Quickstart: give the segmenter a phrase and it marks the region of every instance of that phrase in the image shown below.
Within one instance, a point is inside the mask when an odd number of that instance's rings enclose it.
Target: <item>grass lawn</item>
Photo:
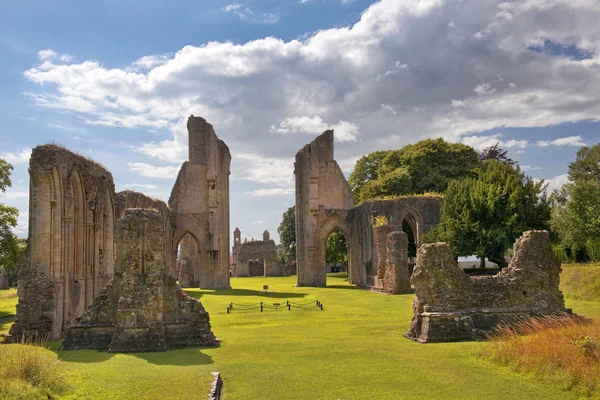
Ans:
[[[211,380],[210,371],[220,371],[225,382],[226,399],[484,399],[567,399],[576,397],[548,384],[481,359],[474,354],[481,343],[418,344],[401,337],[410,324],[412,295],[387,296],[352,288],[342,274],[328,276],[328,288],[295,288],[295,277],[275,278],[232,278],[232,290],[220,291],[187,290],[189,294],[199,298],[210,313],[213,330],[223,343],[219,348],[178,350],[165,353],[118,355],[92,351],[59,351],[75,391],[69,398],[104,399],[184,399],[205,397]],[[225,313],[228,303],[267,303],[291,301],[306,302],[317,299],[324,303],[324,311],[295,310],[241,312]],[[583,315],[600,318],[599,303],[568,299],[568,306]],[[270,287],[268,295],[261,289],[265,283]]]
[[[578,300],[596,301],[600,301],[600,264],[564,264],[562,273],[560,286],[564,293],[566,298]]]
[[[16,311],[15,306],[18,300],[17,295],[16,289],[10,289],[8,290],[0,290],[0,319],[15,315]],[[0,327],[0,332],[2,329]]]

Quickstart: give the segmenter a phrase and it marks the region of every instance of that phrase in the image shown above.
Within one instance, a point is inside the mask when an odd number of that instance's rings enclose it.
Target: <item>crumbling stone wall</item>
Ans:
[[[204,289],[221,289],[230,287],[229,278],[229,180],[231,157],[228,146],[217,137],[212,126],[202,118],[191,116],[188,120],[187,127],[189,135],[189,161],[184,162],[180,170],[169,200],[169,205],[174,215],[175,223],[172,246],[172,264],[176,264],[177,245],[186,234],[192,235],[197,243],[200,267],[199,286]]]
[[[175,225],[173,214],[165,202],[158,199],[153,198],[142,193],[130,190],[124,190],[116,194],[115,199],[115,213],[117,220],[117,230],[120,229],[120,222],[126,209],[134,208],[153,209],[158,210],[164,225],[164,230],[166,243],[172,243],[173,232]],[[168,268],[174,277],[178,276],[176,269],[176,265],[173,259],[171,246],[170,245],[165,248],[165,258]],[[116,244],[118,250],[118,240]]]
[[[345,220],[346,213],[353,205],[351,189],[334,157],[334,137],[333,130],[328,130],[298,152],[295,159],[296,209],[296,218],[297,272],[299,286],[326,286],[326,268],[325,255],[327,238],[332,231],[337,228],[341,230],[351,250],[356,249],[351,231]],[[353,270],[352,265],[354,257],[349,253],[349,270],[351,274]],[[352,274],[349,282],[355,283],[356,279]]]
[[[560,263],[554,255],[548,231],[527,231],[514,243],[514,256],[509,266],[495,276],[484,276],[468,277],[458,266],[448,245],[444,243],[425,244],[419,248],[415,269],[411,278],[411,285],[417,295],[413,303],[414,315],[410,327],[404,336],[422,342],[441,342],[479,339],[502,321],[509,323],[519,318],[546,315],[566,312],[563,295],[559,288]]]
[[[48,335],[51,340],[60,338],[64,329],[82,313],[114,275],[116,250],[114,244],[115,219],[114,206],[115,192],[112,175],[99,164],[56,145],[42,145],[33,149],[30,161],[30,198],[28,247],[20,270],[19,287],[19,300],[15,322],[11,328],[12,337],[33,334],[43,337]]]
[[[0,290],[8,290],[9,288],[8,278],[6,272],[4,268],[0,268]]]
[[[200,259],[197,244],[192,236],[188,234],[184,236],[180,243],[179,251],[180,253],[180,258],[179,260],[180,268],[178,276],[178,281],[181,288],[199,287],[200,264]]]
[[[401,231],[392,231],[387,235],[386,242],[386,255],[385,270],[383,280],[383,292],[390,294],[404,294],[412,292],[410,285],[410,278],[408,266],[408,238],[406,233]]]
[[[334,159],[333,130],[325,132],[297,153],[295,164],[296,196],[296,234],[297,254],[296,261],[299,286],[324,286],[326,282],[326,268],[325,257],[327,236],[336,228],[344,234],[348,248],[348,267],[350,283],[366,287],[382,288],[387,256],[382,256],[386,253],[387,227],[381,231],[381,237],[377,240],[373,227],[373,219],[377,216],[385,216],[390,224],[396,230],[402,230],[403,221],[409,225],[415,236],[415,246],[420,245],[422,236],[439,223],[442,198],[438,196],[408,196],[387,200],[368,201],[354,208],[351,190],[341,170]]]
[[[366,202],[348,211],[347,221],[352,228],[356,237],[356,242],[361,244],[358,249],[356,265],[361,272],[358,284],[377,289],[382,288],[381,275],[385,269],[386,255],[383,259],[379,256],[379,252],[385,253],[387,234],[392,230],[401,231],[403,221],[407,222],[415,234],[415,244],[417,248],[421,243],[421,239],[423,235],[439,224],[443,199],[439,196],[401,196],[401,197],[385,200],[375,200]],[[378,216],[386,217],[389,228],[384,228],[384,232],[378,242],[377,230],[373,225],[373,219]]]
[[[240,244],[238,238],[241,233],[237,227],[234,233],[233,261],[235,262],[234,267],[234,276],[239,277],[255,276],[259,275],[270,276],[281,276],[282,272],[278,265],[276,246],[274,240],[270,239],[270,235],[268,231],[263,232],[263,241],[246,241]],[[251,260],[256,260],[263,266],[254,265],[251,269]]]
[[[219,344],[210,328],[209,315],[199,301],[185,294],[179,287],[166,266],[164,257],[165,247],[171,245],[165,241],[163,221],[158,211],[153,209],[129,209],[124,212],[119,240],[123,242],[123,257],[119,259],[121,273],[117,274],[87,310],[68,331],[63,345],[63,349],[97,349],[112,352],[132,352],[161,351],[177,348],[207,346]]]

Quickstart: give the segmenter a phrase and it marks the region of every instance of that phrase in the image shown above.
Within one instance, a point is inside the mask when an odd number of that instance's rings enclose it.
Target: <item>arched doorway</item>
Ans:
[[[409,272],[411,276],[416,262],[416,255],[420,242],[420,229],[422,225],[420,216],[417,212],[413,210],[409,210],[404,216],[402,220],[402,230],[407,234],[408,240],[408,264]]]
[[[320,227],[317,235],[318,245],[316,259],[319,270],[320,279],[326,286],[326,278],[328,270],[327,251],[327,245],[330,237],[338,241],[337,245],[339,252],[346,261],[346,268],[348,276],[348,282],[351,284],[361,284],[366,278],[366,271],[364,274],[359,269],[354,267],[355,254],[357,248],[349,226],[345,219],[337,213],[332,213],[323,222]],[[342,245],[345,241],[346,253],[344,255]]]
[[[183,288],[199,287],[200,273],[200,254],[198,241],[193,235],[188,232],[182,237],[177,246],[177,257],[176,268],[179,286]]]
[[[348,281],[348,248],[347,241],[342,231],[338,228],[334,228],[329,234],[326,240],[326,252],[325,256],[326,264],[326,272],[332,276],[338,278],[344,278]]]

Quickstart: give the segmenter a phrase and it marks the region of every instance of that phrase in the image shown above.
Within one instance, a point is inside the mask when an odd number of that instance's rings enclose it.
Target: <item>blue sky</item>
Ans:
[[[52,141],[99,161],[112,172],[118,191],[130,188],[167,200],[180,163],[187,157],[185,119],[191,114],[204,116],[228,144],[233,155],[231,183],[231,230],[238,226],[244,236],[257,237],[267,228],[274,237],[283,212],[293,204],[293,157],[298,150],[325,129],[336,129],[336,158],[347,175],[358,157],[374,150],[400,147],[431,136],[481,147],[498,142],[535,178],[548,179],[554,188],[565,182],[567,166],[581,145],[600,142],[600,2],[588,0],[539,0],[517,1],[472,0],[407,0],[357,1],[327,0],[183,1],[114,1],[98,2],[44,1],[0,2],[0,154],[14,163],[13,186],[0,200],[22,210],[18,234],[26,236],[28,200],[27,158],[31,147]]]

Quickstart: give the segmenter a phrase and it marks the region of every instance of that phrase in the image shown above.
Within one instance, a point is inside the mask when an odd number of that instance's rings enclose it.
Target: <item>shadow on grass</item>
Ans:
[[[177,349],[161,352],[135,353],[110,353],[105,351],[93,350],[72,350],[58,351],[54,342],[50,349],[59,355],[62,360],[68,362],[89,364],[92,363],[100,363],[105,362],[120,354],[130,355],[156,365],[189,366],[206,365],[214,363],[210,356],[201,352],[199,348]],[[217,348],[221,346],[210,347]]]
[[[201,352],[199,348],[192,348],[188,349],[181,349],[164,352],[148,353],[131,353],[136,357],[144,360],[152,364],[159,365],[184,366],[193,366],[214,364],[214,362],[210,356]],[[221,346],[211,347],[213,348],[217,348]]]
[[[331,289],[357,289],[357,287],[356,286],[342,285],[327,285],[326,288]]]
[[[307,293],[280,292],[265,292],[260,290],[242,289],[232,289],[228,290],[221,290],[208,292],[184,291],[189,295],[198,299],[204,296],[254,296],[268,298],[302,298],[307,296]]]

